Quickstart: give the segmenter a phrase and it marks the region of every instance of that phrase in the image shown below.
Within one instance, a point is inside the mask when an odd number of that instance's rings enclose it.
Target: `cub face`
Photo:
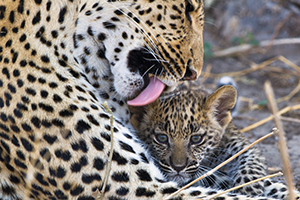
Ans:
[[[228,124],[231,120],[230,110],[234,107],[236,100],[236,90],[231,86],[224,86],[208,97],[205,92],[200,90],[188,91],[183,91],[160,97],[158,100],[151,104],[142,108],[130,107],[132,114],[131,121],[137,132],[138,137],[142,140],[150,151],[156,163],[167,178],[177,182],[182,185],[199,176],[199,172],[201,169],[201,161],[217,147]]]

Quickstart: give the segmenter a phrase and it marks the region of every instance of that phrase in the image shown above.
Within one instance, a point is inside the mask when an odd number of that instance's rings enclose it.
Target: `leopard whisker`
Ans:
[[[147,69],[141,77],[141,80],[147,73],[148,72],[156,65],[152,65],[151,67]]]
[[[141,29],[139,30],[143,30],[143,28],[135,21],[130,17],[122,10],[118,7],[117,9],[121,10],[119,11],[121,12],[127,17],[126,19],[131,22],[132,22],[135,27]],[[156,47],[155,43],[150,36],[147,36],[149,35],[145,33],[145,31],[141,34],[145,35],[145,36],[149,41],[151,45],[152,45],[155,50],[157,50],[157,45]],[[151,32],[151,30],[148,26],[144,24],[146,28],[147,27],[149,30],[147,31]],[[128,9],[126,10],[130,11],[125,5],[123,9]],[[133,13],[131,12],[134,16],[138,18],[138,16],[137,16]],[[144,23],[141,19],[140,22]],[[123,5],[125,4],[123,3],[122,3]]]
[[[160,54],[156,53],[156,51],[151,48],[147,43],[144,43],[147,48],[143,47],[143,49],[150,53],[153,57],[154,57],[155,61],[160,62],[167,62],[166,60],[162,58]]]
[[[157,45],[155,43],[150,36],[147,36],[149,35],[144,32],[146,31],[143,31],[142,34],[147,38],[149,42],[152,47],[152,49],[147,42],[144,42],[144,45],[148,47],[147,51],[152,51],[152,54],[155,54],[155,51],[159,52],[158,49]],[[135,21],[124,12],[121,8],[117,7],[115,8],[118,9],[122,14],[123,12],[123,15],[127,17],[126,20],[132,23],[135,27],[141,29],[139,30],[143,30],[141,26]],[[124,8],[128,10],[125,5],[123,8],[124,10]],[[149,28],[146,26],[145,26],[145,27]],[[150,29],[149,31],[151,31]],[[124,3],[123,4],[124,6]]]
[[[219,188],[217,189],[225,188],[220,185],[222,185],[226,186],[227,189],[228,185],[228,184],[224,176],[228,176],[222,172],[218,171],[215,171],[213,174],[203,179],[199,180],[200,181],[206,182],[207,185],[211,186],[211,184],[207,181],[210,180],[213,184],[213,188]],[[211,170],[211,168],[206,166],[201,165],[200,167],[199,165],[199,171],[196,173],[195,178],[199,177]],[[212,177],[213,176],[215,177]]]

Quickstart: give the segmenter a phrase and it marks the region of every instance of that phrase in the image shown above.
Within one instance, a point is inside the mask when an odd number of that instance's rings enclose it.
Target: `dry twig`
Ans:
[[[279,60],[291,67],[299,73],[300,73],[300,67],[284,57],[280,55],[280,56],[277,57],[278,59]]]
[[[269,121],[273,119],[274,118],[272,114],[271,116],[270,116],[255,123],[245,128],[241,129],[241,133],[246,132],[264,124]],[[287,112],[300,109],[300,104],[292,106],[288,106],[280,110],[280,111],[276,114],[280,116],[281,115]]]
[[[284,121],[295,122],[296,123],[300,123],[300,120],[298,119],[287,117],[280,116],[280,119]]]
[[[238,46],[232,47],[222,50],[214,52],[213,51],[213,56],[217,58],[220,57],[234,56],[238,54],[245,53],[251,50],[255,50],[253,49],[268,47],[270,43],[271,42],[273,46],[291,44],[300,44],[300,38],[283,38],[285,39],[268,40],[262,41],[257,45],[247,44],[243,44]]]
[[[286,140],[284,131],[282,123],[278,114],[278,110],[272,87],[269,81],[267,81],[264,85],[265,92],[269,103],[271,112],[272,112],[274,117],[274,121],[279,130],[278,131],[278,143],[280,151],[281,157],[282,163],[283,161],[283,166],[284,176],[286,180],[289,192],[289,198],[291,199],[295,199],[294,189],[295,189],[293,182],[292,173],[290,167],[289,156],[287,148]]]
[[[244,75],[261,69],[269,65],[278,60],[284,63],[294,69],[299,76],[300,74],[300,67],[295,64],[289,60],[284,57],[280,55],[273,58],[267,60],[261,63],[252,65],[251,67],[243,70],[239,71],[224,73],[215,74],[209,72],[207,75],[207,72],[203,72],[203,76],[207,76],[211,78],[218,78],[224,76],[229,76],[233,77],[237,76],[240,77]],[[299,44],[300,42],[300,37],[299,39]]]
[[[285,23],[291,16],[291,14],[286,15],[278,24],[277,24],[273,33],[270,40],[269,39],[269,43],[266,47],[266,51],[265,49],[266,52],[270,50],[269,49],[273,46],[273,42],[278,35],[280,31],[280,30]]]
[[[267,170],[268,174],[280,172],[282,171],[282,168],[280,167],[268,167]]]
[[[96,198],[100,200],[103,199],[105,190],[106,188],[107,183],[111,168],[112,159],[113,155],[113,144],[114,146],[113,139],[113,114],[111,110],[108,106],[106,100],[102,105],[106,111],[110,114],[110,129],[111,133],[110,138],[111,136],[111,143],[110,152],[109,156],[108,163],[106,171],[106,175],[104,180],[103,182],[102,189],[98,198]]]
[[[171,198],[180,192],[189,187],[200,180],[206,177],[211,175],[216,171],[234,159],[243,153],[256,144],[269,137],[274,134],[277,130],[275,127],[272,132],[260,138],[254,142],[237,153],[228,159],[211,170],[200,177],[196,179],[188,184],[184,186],[180,189],[166,197],[164,200],[167,200]]]
[[[202,74],[210,77],[213,78],[218,78],[224,76],[230,76],[232,77],[237,76],[239,77],[252,72],[256,71],[265,67],[278,60],[278,57],[274,57],[259,64],[254,65],[250,68],[245,69],[240,71],[224,73],[215,74],[211,73],[210,72],[208,76],[205,72]]]
[[[290,100],[292,97],[300,91],[300,79],[299,82],[297,86],[295,87],[297,88],[295,88],[287,95],[276,100],[277,104],[278,103]]]

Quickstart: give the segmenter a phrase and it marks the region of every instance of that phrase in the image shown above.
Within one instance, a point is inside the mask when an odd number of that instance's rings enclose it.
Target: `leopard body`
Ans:
[[[155,76],[166,85],[166,92],[177,86],[182,81],[195,79],[201,74],[203,47],[202,34],[204,21],[203,2],[198,0],[177,1],[137,0],[109,1],[85,0],[1,0],[0,5],[0,184],[1,199],[97,199],[100,194],[104,194],[104,199],[160,199],[179,189],[175,182],[166,182],[144,147],[140,143],[131,129],[128,109],[126,101],[133,98],[147,86],[150,76]],[[185,190],[176,196],[177,199],[189,199],[206,196],[218,192],[214,189],[198,187]],[[220,195],[227,199],[251,199],[249,196]],[[111,115],[103,106],[106,101],[113,114],[113,121],[111,125]],[[112,151],[112,161],[108,158]]]

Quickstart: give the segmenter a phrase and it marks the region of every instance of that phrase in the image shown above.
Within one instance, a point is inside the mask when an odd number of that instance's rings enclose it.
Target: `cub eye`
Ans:
[[[158,134],[155,136],[157,141],[161,143],[165,143],[164,144],[168,142],[168,136],[164,134]]]
[[[194,135],[192,136],[191,136],[190,140],[191,144],[198,144],[202,141],[203,137],[204,136],[198,135]]]

